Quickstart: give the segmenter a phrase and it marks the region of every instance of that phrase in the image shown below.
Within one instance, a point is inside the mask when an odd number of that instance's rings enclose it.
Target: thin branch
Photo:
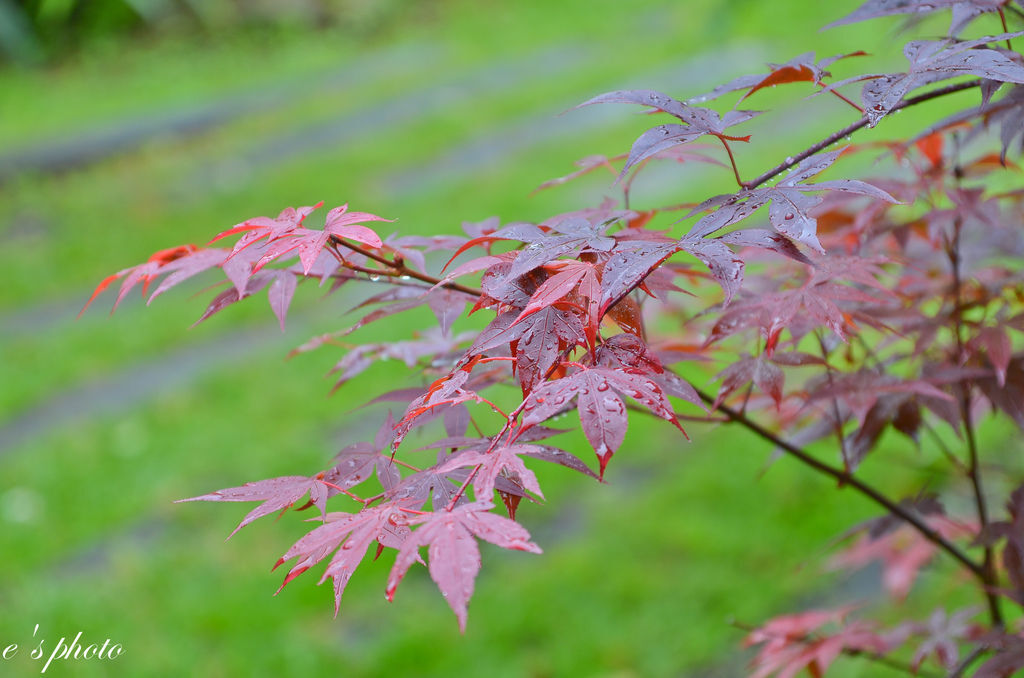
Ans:
[[[1006,19],[1005,12],[1001,6],[998,11],[1004,33],[1009,33],[1009,31]],[[1013,51],[1011,40],[1008,37],[1005,42],[1008,50]]]
[[[974,649],[953,671],[949,673],[947,678],[962,678],[973,663],[990,650],[982,645]]]
[[[936,429],[927,421],[922,421],[922,428],[929,434],[941,453],[952,465],[966,476],[967,474],[967,467],[953,452],[941,437]]]
[[[841,457],[848,472],[849,470],[849,455],[847,450],[846,441],[843,431],[844,422],[840,412],[837,395],[833,395],[831,400],[832,406],[832,413],[834,421],[834,431],[840,449]],[[829,390],[834,392],[833,368],[828,362],[829,355],[820,330],[815,333],[826,369],[826,374]]]
[[[407,276],[434,285],[440,285],[449,289],[460,291],[467,294],[478,297],[484,295],[481,290],[452,282],[442,282],[441,278],[428,275],[407,267],[401,259],[392,260],[376,253],[348,242],[335,236],[331,236],[333,243],[343,246],[370,259],[382,264],[392,270],[396,276]],[[377,275],[391,275],[380,271],[376,271]]]
[[[382,270],[361,266],[345,261],[341,264],[346,268],[356,272],[360,272],[371,276],[398,277],[401,275],[397,269]]]
[[[511,431],[519,415],[526,406],[527,400],[526,398],[515,409],[506,416],[506,422],[503,427],[493,438],[485,453],[489,455],[499,443],[500,438],[507,432]],[[482,463],[475,465],[461,485],[453,496],[446,508],[447,511],[452,511],[458,501],[463,495],[471,482],[482,467]],[[553,371],[557,365],[557,363],[545,374],[545,380]],[[482,498],[477,497],[478,500]]]
[[[355,272],[362,272],[367,274],[371,277],[364,277],[339,273],[333,273],[329,276],[334,279],[351,280],[374,283],[381,282],[380,277],[388,278],[384,282],[390,285],[408,287],[430,291],[428,287],[406,280],[399,279],[399,274],[393,271],[385,271],[359,266],[345,260],[337,248],[337,244],[333,242],[326,249],[338,262],[342,267]],[[307,276],[301,271],[292,271],[301,283]]]
[[[971,483],[981,532],[984,533],[989,524],[988,511],[981,478],[978,450],[970,407],[971,395],[970,386],[962,384],[960,389],[959,406],[968,449],[968,462],[967,473]],[[947,242],[947,254],[952,268],[954,303],[952,314],[954,318],[954,332],[958,354],[958,362],[963,362],[966,357],[966,351],[963,339],[962,285],[960,251],[962,221],[958,218],[954,221],[952,239]],[[997,627],[1004,627],[1004,622],[999,597],[996,591],[998,587],[998,577],[995,566],[995,554],[992,544],[986,544],[984,548],[983,566],[984,576],[982,580],[984,593],[993,625]]]
[[[767,182],[793,166],[855,132],[868,125],[869,121],[866,116],[835,132],[797,155],[788,158],[783,162],[745,185],[749,189],[753,189]],[[972,81],[950,85],[913,97],[904,100],[895,106],[890,113],[940,97],[980,86],[981,80]]]
[[[719,405],[718,410],[763,439],[773,444],[817,471],[835,479],[841,487],[851,487],[915,528],[922,536],[958,561],[981,581],[987,584],[987,573],[983,566],[972,559],[958,547],[933,529],[918,516],[884,496],[879,491],[843,470],[833,467],[815,458],[802,449],[782,439],[736,410],[724,405]],[[698,389],[697,393],[707,404],[714,404],[714,399],[708,394]]]

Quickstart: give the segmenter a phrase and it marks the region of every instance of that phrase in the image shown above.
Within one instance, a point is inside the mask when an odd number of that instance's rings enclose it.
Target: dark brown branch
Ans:
[[[817,153],[868,125],[869,119],[865,116],[832,134],[797,155],[789,157],[783,162],[745,185],[749,189],[753,189],[765,183],[809,157]],[[890,113],[940,97],[980,86],[981,80],[974,80],[968,82],[953,84],[913,97],[904,100],[897,104]]]
[[[386,257],[348,242],[332,235],[332,243],[343,246],[389,268],[397,276],[407,276],[434,285],[440,284],[444,287],[478,297],[484,295],[481,290],[465,286],[452,282],[442,282],[441,278],[428,275],[407,267],[401,259],[391,260]],[[393,274],[381,271],[374,271],[379,275],[391,275]]]
[[[983,646],[979,646],[972,651],[953,671],[949,673],[948,678],[962,678],[970,667],[975,662],[986,653],[990,649]]]
[[[984,583],[987,583],[987,573],[983,566],[973,560],[958,547],[933,529],[915,514],[884,496],[879,491],[843,470],[831,466],[815,458],[802,449],[782,439],[736,410],[724,405],[719,405],[717,409],[732,420],[819,472],[835,479],[841,487],[851,487],[915,528],[922,536],[958,561]],[[697,390],[698,395],[709,404],[714,404],[714,398],[701,390]]]

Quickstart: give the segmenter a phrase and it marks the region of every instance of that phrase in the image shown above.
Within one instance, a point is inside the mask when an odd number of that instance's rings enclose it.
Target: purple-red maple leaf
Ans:
[[[730,110],[723,116],[710,109],[691,106],[655,90],[625,90],[605,93],[592,98],[576,107],[605,103],[627,103],[647,106],[669,114],[680,120],[684,124],[663,124],[644,132],[633,144],[626,162],[619,175],[620,179],[636,164],[672,147],[692,142],[705,135],[711,135],[723,140],[748,141],[750,136],[738,137],[726,135],[726,130],[760,115],[758,111]]]
[[[496,482],[503,472],[508,472],[526,489],[543,498],[543,494],[534,473],[525,466],[519,455],[535,455],[542,452],[538,446],[526,445],[506,445],[498,444],[490,448],[468,449],[454,456],[441,466],[437,472],[441,473],[464,467],[478,467],[474,476],[474,490],[477,500],[490,500],[494,491]]]
[[[367,221],[391,221],[375,215],[359,212],[347,212],[347,204],[331,209],[327,214],[324,228],[320,231],[303,228],[304,220],[316,209],[322,206],[321,202],[312,207],[287,208],[275,219],[260,217],[248,220],[217,235],[211,242],[239,233],[243,234],[231,251],[231,256],[261,240],[266,239],[265,250],[253,266],[253,273],[269,263],[293,251],[298,252],[304,273],[308,274],[316,259],[331,237],[347,238],[377,248],[382,247],[382,241],[376,233],[359,223]]]
[[[700,219],[683,240],[683,245],[699,240],[748,217],[765,204],[769,204],[769,220],[774,229],[784,236],[804,243],[820,252],[824,251],[817,237],[817,221],[810,213],[822,200],[821,195],[811,196],[808,192],[838,191],[863,195],[893,203],[899,202],[886,192],[863,181],[844,179],[807,184],[806,180],[828,169],[846,149],[811,155],[796,165],[787,175],[774,186],[721,195],[706,200],[690,212],[691,216],[711,209],[715,210]]]
[[[226,502],[259,501],[260,505],[247,514],[228,537],[232,536],[245,526],[259,518],[289,508],[308,493],[310,497],[310,502],[318,507],[322,514],[326,513],[326,503],[329,493],[329,485],[323,481],[323,473],[316,476],[285,476],[248,483],[242,486],[224,489],[203,495],[179,500],[177,502],[203,501]]]
[[[381,547],[400,548],[410,531],[400,506],[394,503],[389,503],[367,508],[355,514],[335,512],[326,515],[324,525],[316,528],[299,539],[275,564],[274,569],[291,559],[299,558],[287,574],[278,592],[294,579],[336,550],[319,582],[321,585],[328,577],[332,578],[335,597],[335,615],[339,612],[342,595],[354,571],[362,561],[370,544],[376,540]]]
[[[806,669],[811,676],[822,676],[836,659],[845,651],[861,652],[879,655],[889,651],[888,643],[868,623],[860,621],[844,623],[853,606],[847,606],[832,610],[814,610],[798,614],[776,617],[750,633],[744,641],[745,645],[761,645],[758,653],[752,662],[753,673],[750,678],[766,678],[774,674],[779,678],[792,678]],[[838,631],[829,635],[820,630],[828,625],[842,625]]]
[[[615,369],[604,367],[594,367],[580,370],[564,378],[547,382],[533,390],[525,401],[522,425],[524,429],[539,424],[568,408],[574,398],[578,398],[577,406],[584,433],[598,457],[602,476],[608,461],[624,440],[628,422],[625,405],[618,393],[629,396],[657,416],[670,422],[683,431],[661,386],[649,375],[639,370]]]
[[[408,523],[420,526],[403,542],[388,580],[386,596],[392,601],[398,585],[411,565],[419,559],[419,547],[428,546],[428,568],[431,576],[456,615],[461,631],[465,630],[468,602],[473,593],[475,580],[480,568],[480,555],[476,540],[480,538],[507,549],[521,550],[539,554],[542,550],[530,540],[529,533],[516,522],[491,512],[493,504],[489,502],[474,502],[451,509],[410,516]]]

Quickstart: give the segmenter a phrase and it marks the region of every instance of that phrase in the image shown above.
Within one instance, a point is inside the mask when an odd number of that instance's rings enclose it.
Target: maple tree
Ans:
[[[264,289],[282,327],[299,283],[384,287],[356,308],[366,312],[353,326],[311,339],[295,351],[332,347],[361,327],[424,306],[438,323],[408,339],[351,347],[334,367],[338,388],[382,357],[400,358],[423,382],[381,395],[372,402],[402,402],[401,416],[388,413],[373,441],[353,442],[320,472],[255,481],[183,500],[260,502],[235,528],[289,508],[317,510],[316,526],[284,553],[276,565],[292,562],[282,586],[327,559],[321,581],[332,580],[337,610],[348,581],[365,558],[396,552],[386,591],[390,600],[411,566],[424,563],[464,629],[480,561],[477,539],[515,550],[541,552],[515,516],[521,501],[544,497],[531,465],[539,459],[600,479],[623,444],[630,417],[654,415],[685,434],[681,420],[726,422],[876,504],[881,515],[853,528],[831,565],[850,569],[880,560],[885,588],[897,601],[907,596],[923,566],[943,558],[975,588],[986,610],[937,610],[930,618],[884,627],[847,606],[778,617],[750,630],[754,676],[822,675],[842,655],[856,655],[916,674],[938,668],[951,675],[1008,676],[1024,668],[1020,607],[1024,604],[1024,491],[994,457],[984,464],[976,430],[987,410],[1024,429],[1024,352],[1015,348],[1024,329],[1023,196],[1011,156],[1024,144],[1024,57],[1014,49],[1010,23],[1024,24],[1024,4],[1018,0],[870,0],[832,26],[893,15],[919,16],[949,10],[952,18],[945,38],[907,42],[905,72],[863,74],[832,81],[829,66],[855,64],[863,51],[821,59],[807,53],[683,101],[653,90],[610,91],[580,105],[624,103],[673,120],[647,129],[622,156],[585,158],[576,172],[540,186],[547,189],[601,168],[611,168],[623,198],[533,223],[465,223],[465,235],[381,237],[371,225],[388,219],[340,206],[328,211],[322,228],[309,224],[318,205],[250,219],[218,234],[208,245],[171,248],[103,280],[89,301],[119,281],[115,307],[139,284],[151,300],[193,276],[218,268],[227,280],[200,320]],[[763,112],[743,109],[766,88],[802,82],[843,101],[853,121],[752,179],[743,180],[733,149],[753,139],[732,131]],[[871,454],[884,454],[889,431],[921,447],[923,462],[947,466],[949,494],[962,487],[971,495],[971,508],[948,512],[940,492],[893,498],[857,474]],[[679,206],[637,210],[629,204],[630,186],[653,160],[705,163],[730,170],[738,190]],[[901,111],[970,90],[978,100],[907,139],[859,144],[846,138]],[[544,425],[565,414],[574,416],[598,460],[598,471],[549,440],[566,431]],[[883,152],[887,168],[875,177],[818,179],[858,153]],[[711,361],[724,364],[717,393],[705,392],[690,383]],[[453,332],[457,317],[481,312],[488,323],[477,331]],[[701,104],[739,94],[735,106],[722,113]],[[443,252],[449,261],[438,273],[428,273],[430,252]],[[407,438],[418,429],[431,441],[415,450]],[[350,511],[328,511],[327,503],[340,494]],[[1007,487],[1003,514],[992,487]],[[682,236],[672,230],[687,219],[693,221]],[[230,248],[212,245],[237,235]]]

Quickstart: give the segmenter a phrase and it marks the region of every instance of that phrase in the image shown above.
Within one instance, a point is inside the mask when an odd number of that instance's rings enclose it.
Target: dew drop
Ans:
[[[602,382],[596,386],[597,390],[603,392],[608,390],[610,385],[606,382]]]
[[[370,281],[375,282],[379,281],[381,276],[376,274],[371,274],[367,277]]]
[[[791,164],[794,162],[794,158],[791,156],[787,156],[785,161],[787,164]]]
[[[792,213],[786,213],[784,216],[784,220],[791,220],[795,218],[795,215]]]

